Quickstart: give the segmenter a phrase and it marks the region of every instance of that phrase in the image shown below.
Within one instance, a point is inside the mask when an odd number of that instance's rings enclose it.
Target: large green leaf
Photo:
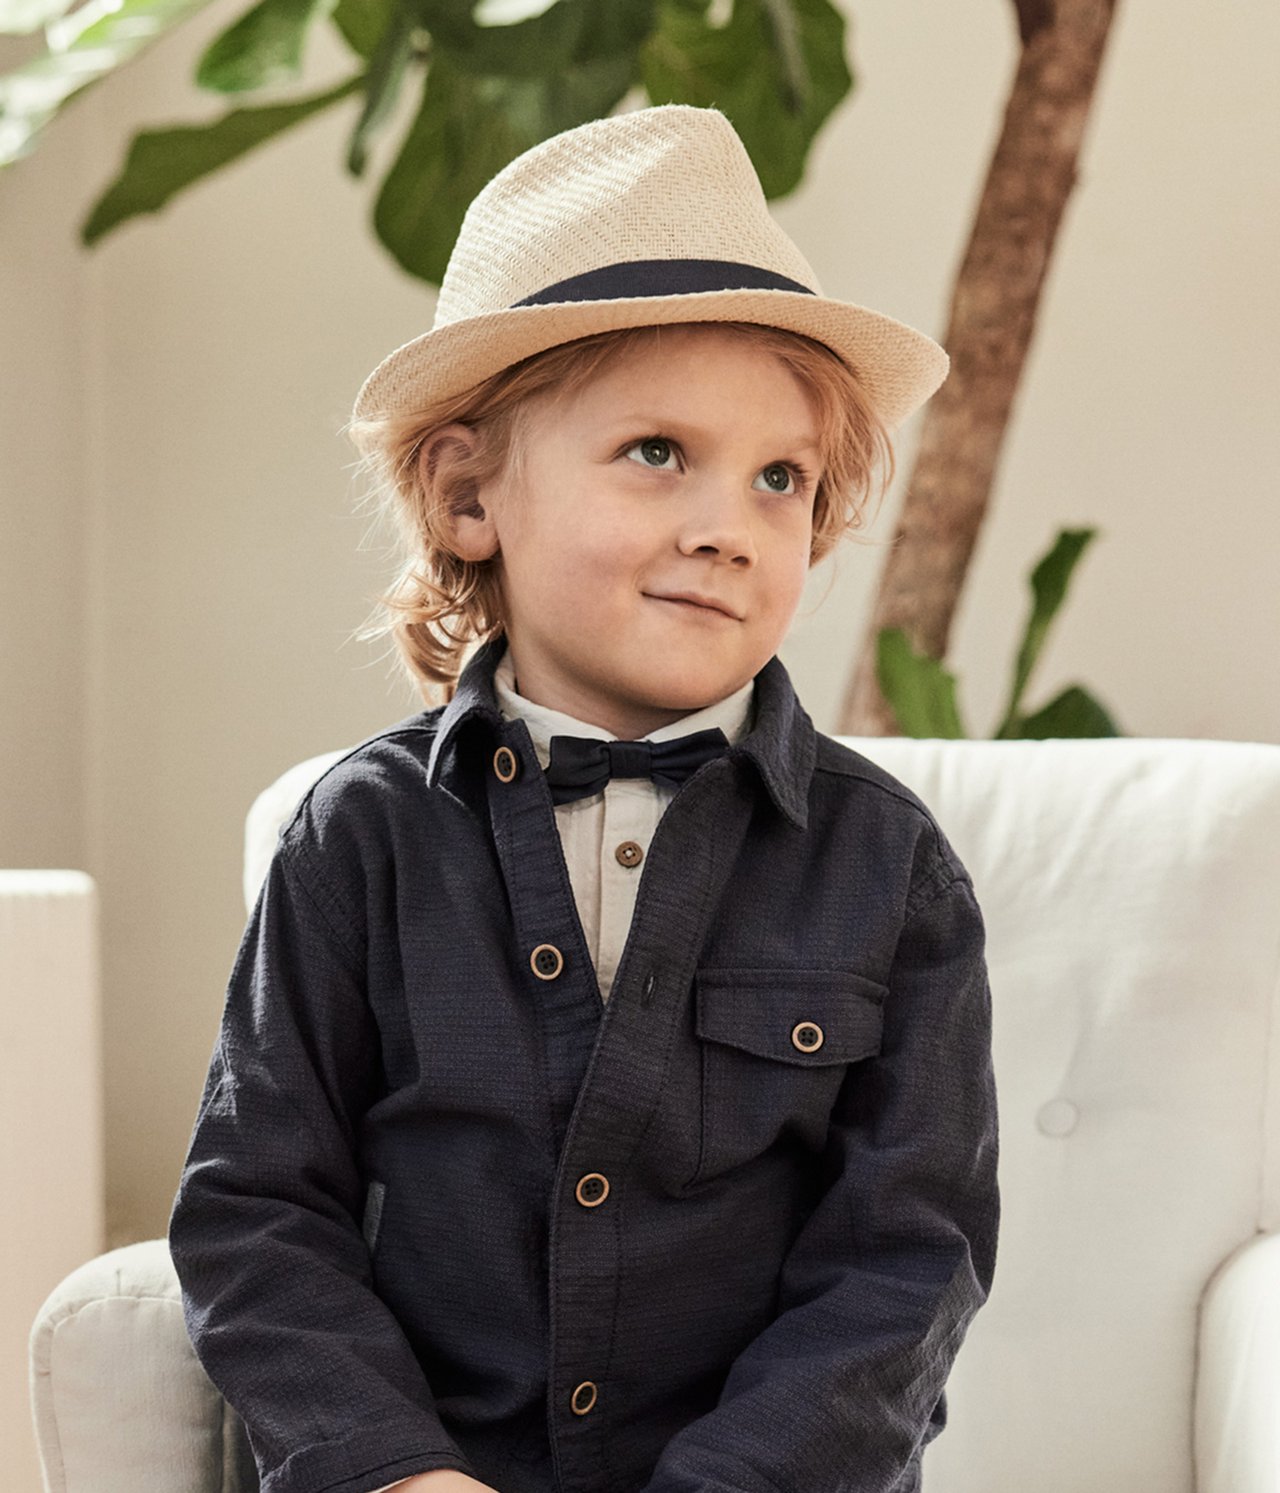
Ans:
[[[332,22],[355,53],[366,61],[370,61],[391,24],[394,13],[405,5],[412,10],[414,0],[339,0],[332,13]]]
[[[800,183],[811,142],[825,120],[854,83],[844,57],[844,18],[828,0],[735,0],[730,20],[723,26],[711,26],[698,7],[671,0],[660,0],[658,27],[641,52],[642,79],[652,103],[675,102],[717,107],[730,119],[745,144],[768,198],[783,197]]]
[[[1033,599],[1028,621],[1015,663],[1009,701],[1002,722],[996,733],[997,737],[1004,735],[1006,726],[1015,720],[1026,684],[1042,649],[1051,623],[1065,599],[1072,573],[1085,548],[1098,532],[1096,528],[1060,530],[1051,548],[1036,565],[1030,577]]]
[[[91,3],[47,28],[48,51],[0,78],[0,165],[8,165],[32,152],[40,132],[69,100],[119,67],[204,6],[211,0],[120,0],[113,8]]]
[[[655,26],[655,0],[558,0],[544,13],[507,25],[481,25],[471,18],[472,0],[416,0],[420,23],[460,68],[478,75],[545,80],[562,71],[597,62],[616,62],[633,57]]]
[[[601,58],[546,77],[512,78],[477,76],[457,64],[452,54],[437,46],[426,81],[421,107],[379,192],[373,219],[377,235],[405,270],[432,284],[439,285],[468,204],[493,175],[526,149],[555,133],[609,113],[631,85],[631,57]]]
[[[897,627],[879,631],[877,642],[877,677],[881,691],[897,718],[901,731],[911,737],[956,739],[965,737],[956,695],[956,677],[947,670],[940,661],[914,650],[905,632]]]
[[[362,73],[318,95],[281,104],[235,109],[210,124],[182,126],[142,132],[134,137],[120,173],[95,204],[80,230],[83,242],[90,245],[120,223],[143,213],[157,211],[175,194],[241,156],[267,140],[361,89],[365,79]]]
[[[1066,688],[1048,704],[1031,716],[1015,718],[1008,729],[998,733],[1007,738],[1033,739],[1114,737],[1123,735],[1105,707],[1081,687],[1073,685]]]
[[[369,141],[390,116],[396,103],[407,67],[414,54],[415,17],[410,3],[401,3],[394,7],[383,35],[373,50],[366,75],[364,104],[348,145],[347,168],[354,175],[360,176],[365,169]]]
[[[337,0],[262,0],[212,41],[200,57],[194,77],[199,87],[226,94],[250,91],[291,81],[301,76],[303,47],[311,25],[331,12]]]

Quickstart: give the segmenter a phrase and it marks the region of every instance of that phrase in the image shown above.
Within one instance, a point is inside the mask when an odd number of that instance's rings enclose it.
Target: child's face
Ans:
[[[808,572],[819,449],[818,421],[805,387],[779,360],[734,334],[714,327],[679,327],[620,359],[569,398],[541,394],[528,411],[522,464],[477,494],[501,560],[509,642],[518,689],[526,697],[627,738],[637,737],[736,691],[777,652],[797,608]],[[671,599],[676,593],[694,593],[725,610]]]

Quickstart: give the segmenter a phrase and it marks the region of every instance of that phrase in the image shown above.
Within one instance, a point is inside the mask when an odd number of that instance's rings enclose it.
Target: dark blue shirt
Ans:
[[[945,1382],[967,1329],[991,1289],[998,1233],[997,1116],[983,922],[970,877],[927,806],[887,771],[815,730],[776,656],[756,677],[756,721],[741,741],[686,781],[658,823],[642,872],[632,924],[608,1004],[602,1004],[576,910],[548,788],[524,721],[502,719],[491,683],[504,638],[476,651],[450,704],[413,715],[358,744],[318,780],[285,826],[238,952],[169,1233],[193,1345],[211,1379],[245,1422],[265,1493],[362,1493],[418,1471],[453,1466],[505,1493],[905,1493],[919,1489],[922,1449],[946,1424]]]

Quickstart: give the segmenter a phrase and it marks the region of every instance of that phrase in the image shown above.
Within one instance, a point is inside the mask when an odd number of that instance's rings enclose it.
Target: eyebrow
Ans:
[[[640,407],[635,412],[612,417],[607,422],[606,429],[620,435],[632,429],[640,428],[657,433],[669,433],[704,440],[710,433],[707,428],[693,424],[678,414],[664,413]],[[821,456],[822,448],[818,439],[780,437],[776,445],[794,455],[807,454]]]

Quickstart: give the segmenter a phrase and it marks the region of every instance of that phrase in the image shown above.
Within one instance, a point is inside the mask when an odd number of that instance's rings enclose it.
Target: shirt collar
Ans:
[[[703,717],[710,715],[730,735],[719,716],[721,711],[742,712],[742,696],[748,707],[736,738],[732,736],[728,756],[750,760],[759,772],[777,808],[800,830],[807,828],[809,788],[816,758],[816,733],[811,720],[800,703],[785,667],[775,654],[748,685],[727,698],[651,733],[649,739],[660,740],[701,728]],[[486,722],[494,738],[501,733],[505,720],[495,679],[498,667],[508,650],[506,634],[500,634],[477,647],[461,673],[454,696],[441,712],[427,767],[427,783],[433,787],[441,776],[444,756],[458,729],[471,720]],[[556,730],[566,734],[589,734],[613,740],[608,733],[563,714],[525,702],[535,710],[556,719]],[[533,721],[522,707],[520,715],[536,744]],[[754,699],[754,722],[748,708]],[[562,731],[563,722],[575,729]]]
[[[517,691],[513,660],[509,647],[496,666],[493,679],[498,706],[505,719],[522,718],[527,725],[541,766],[545,769],[550,761],[550,738],[554,735],[568,735],[613,741],[619,739],[610,731],[527,699]],[[669,724],[647,733],[643,739],[656,742],[668,740],[705,729],[720,728],[732,745],[740,740],[750,728],[755,687],[754,680],[750,680],[738,690],[719,701],[688,714]]]

